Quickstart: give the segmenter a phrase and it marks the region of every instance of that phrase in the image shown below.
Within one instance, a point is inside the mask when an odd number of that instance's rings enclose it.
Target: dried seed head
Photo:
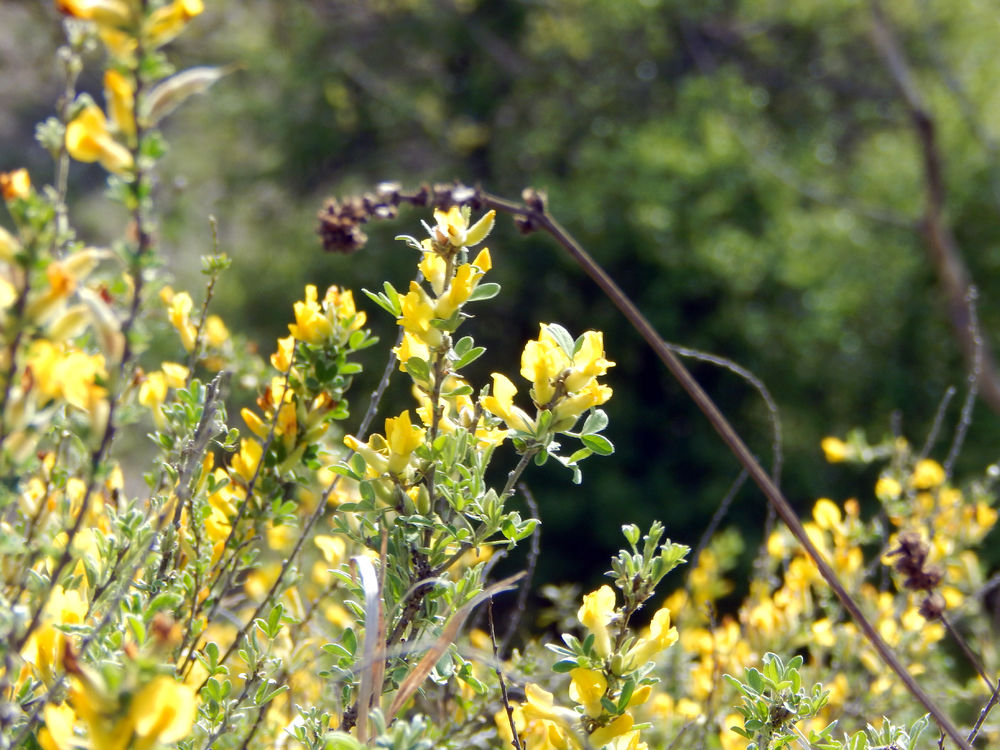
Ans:
[[[353,198],[342,204],[334,199],[330,199],[319,213],[318,217],[320,222],[318,230],[324,249],[329,252],[338,252],[349,254],[361,249],[367,241],[367,236],[360,228],[370,217],[361,199]]]
[[[886,556],[898,556],[898,560],[894,564],[894,569],[905,577],[904,584],[905,588],[917,591],[931,591],[939,585],[943,579],[943,572],[938,566],[928,565],[927,560],[930,550],[929,546],[919,533],[910,531],[901,533],[898,538],[898,546],[888,552]]]
[[[940,618],[946,607],[946,603],[943,595],[938,592],[930,592],[920,605],[918,611],[926,620],[934,620]]]

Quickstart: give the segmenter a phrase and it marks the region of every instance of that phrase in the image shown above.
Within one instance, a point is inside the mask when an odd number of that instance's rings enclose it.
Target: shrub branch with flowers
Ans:
[[[366,297],[400,328],[378,390],[361,410],[350,394],[359,351],[377,345],[350,289],[308,285],[269,361],[258,359],[211,309],[215,286],[232,261],[217,249],[202,260],[207,283],[199,298],[167,286],[157,257],[156,166],[167,150],[157,126],[184,100],[215,85],[231,68],[172,69],[167,47],[202,10],[201,0],[58,0],[65,19],[64,96],[36,134],[55,164],[52,183],[38,187],[23,168],[0,176],[10,227],[0,232],[0,748],[330,748],[613,748],[870,748],[965,747],[1000,741],[1000,727],[992,712],[1000,690],[987,602],[996,583],[977,553],[995,523],[996,466],[966,485],[900,436],[871,446],[861,435],[823,441],[828,460],[881,465],[878,483],[859,500],[819,499],[803,524],[764,475],[761,485],[789,526],[770,533],[740,606],[721,607],[742,539],[733,529],[712,536],[648,619],[644,608],[691,550],[666,538],[663,524],[621,527],[627,544],[611,562],[610,584],[588,593],[548,586],[548,618],[559,637],[527,631],[511,651],[494,637],[492,599],[524,583],[520,574],[493,581],[494,562],[539,530],[523,477],[533,463],[561,462],[579,484],[584,459],[613,454],[604,407],[612,397],[602,334],[544,322],[522,351],[520,394],[509,363],[498,363],[489,384],[473,384],[462,371],[486,353],[469,331],[470,310],[501,292],[487,277],[495,262],[485,243],[499,212],[513,213],[520,229],[549,231],[608,290],[658,353],[663,342],[529,189],[518,204],[457,185],[407,192],[389,183],[372,195],[327,205],[321,214],[321,235],[329,249],[358,249],[364,221],[393,216],[404,203],[435,208],[423,237],[398,237],[415,254],[415,276],[403,294],[388,283]],[[130,219],[115,244],[93,247],[70,225],[67,171],[81,161],[107,171],[109,200],[123,205]],[[76,88],[86,51],[104,50],[103,105]],[[402,376],[415,401],[370,434],[385,389]],[[695,383],[690,389],[751,473],[762,471]],[[256,403],[231,422],[226,402],[249,383]],[[126,447],[146,432],[156,455],[142,466]],[[151,340],[174,348],[171,360],[154,359]],[[664,360],[688,388],[690,376],[668,354]],[[487,602],[489,633],[475,625]]]

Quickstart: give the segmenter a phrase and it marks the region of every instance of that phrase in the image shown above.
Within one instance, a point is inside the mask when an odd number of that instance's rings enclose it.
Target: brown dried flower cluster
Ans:
[[[904,587],[913,591],[926,591],[927,595],[919,609],[921,615],[928,619],[938,619],[944,610],[945,604],[943,596],[935,590],[940,584],[943,578],[943,573],[939,566],[928,564],[930,548],[928,544],[918,532],[908,531],[900,534],[898,538],[898,546],[887,553],[887,557],[899,557],[894,564],[894,569],[905,577]]]
[[[342,199],[329,198],[318,216],[319,222],[318,232],[325,250],[330,252],[353,253],[364,246],[368,239],[361,226],[372,220],[394,218],[398,213],[398,205],[405,204],[421,207],[447,208],[454,205],[469,205],[474,211],[483,207],[479,189],[455,183],[449,184],[422,185],[412,193],[404,192],[400,184],[395,182],[387,182],[379,184],[374,192]]]

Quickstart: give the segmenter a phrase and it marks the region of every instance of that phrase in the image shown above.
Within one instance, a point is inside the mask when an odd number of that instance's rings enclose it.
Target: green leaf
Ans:
[[[491,299],[497,295],[501,288],[499,284],[495,283],[484,283],[478,285],[473,291],[468,299],[469,302],[473,302]]]
[[[328,470],[333,473],[347,477],[359,482],[364,476],[357,474],[351,467],[340,465],[333,465],[328,467]]]
[[[380,293],[374,293],[366,289],[362,289],[363,293],[376,304],[395,318],[400,317],[401,310],[398,306],[398,296],[395,300],[395,304],[392,298]]]
[[[601,435],[591,434],[586,434],[581,436],[581,440],[585,446],[597,454],[606,456],[614,453],[614,446],[609,440]]]
[[[344,632],[342,635],[341,640],[342,645],[352,654],[356,653],[357,647],[357,637],[353,629],[349,627]]]
[[[417,239],[409,235],[397,235],[394,239],[398,241],[403,241],[410,247],[418,251],[423,252],[423,247]]]
[[[588,416],[582,428],[581,432],[585,434],[596,433],[604,429],[608,423],[608,418],[605,412],[599,409],[594,409]]]
[[[548,332],[552,336],[568,358],[572,359],[575,345],[573,339],[566,329],[559,325],[560,324],[547,324],[545,327]]]
[[[616,707],[618,713],[623,713],[627,707],[635,688],[635,682],[632,678],[626,681],[621,690],[621,694]]]
[[[567,673],[579,666],[577,660],[573,659],[564,659],[554,663],[551,668],[554,673]]]
[[[410,374],[413,379],[420,381],[430,381],[430,369],[428,363],[424,360],[418,357],[410,357],[405,364],[406,371]]]
[[[461,369],[477,359],[487,350],[483,347],[474,347],[458,358],[458,360],[453,364],[453,368],[457,370]]]

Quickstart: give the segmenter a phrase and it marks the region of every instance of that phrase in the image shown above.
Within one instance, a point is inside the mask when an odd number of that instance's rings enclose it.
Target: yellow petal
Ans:
[[[190,732],[194,721],[196,709],[196,701],[193,689],[167,676],[159,676],[139,691],[133,698],[129,712],[136,734],[142,737],[154,738],[163,743],[172,743],[184,739]]]

